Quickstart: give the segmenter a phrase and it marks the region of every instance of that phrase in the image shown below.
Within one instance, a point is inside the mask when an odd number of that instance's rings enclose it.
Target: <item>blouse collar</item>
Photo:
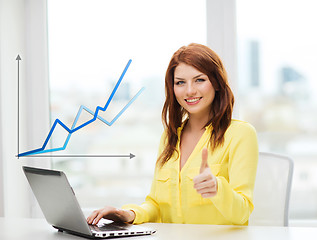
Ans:
[[[180,127],[177,128],[177,134],[180,138],[180,135],[188,119],[187,119],[183,121]],[[212,131],[212,123],[211,123],[205,127],[205,131],[206,130]]]

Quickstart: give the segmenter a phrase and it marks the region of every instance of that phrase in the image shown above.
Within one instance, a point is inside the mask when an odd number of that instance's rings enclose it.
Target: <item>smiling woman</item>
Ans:
[[[174,78],[189,72],[180,71],[186,66],[185,70],[192,70],[190,73],[198,75],[205,74],[208,80],[206,83],[210,92],[204,100],[199,106],[203,105],[206,111],[202,122],[199,115],[199,122],[204,124],[205,127],[212,123],[213,125],[212,135],[210,137],[212,149],[214,148],[223,142],[223,137],[225,132],[231,121],[231,115],[233,110],[234,98],[232,91],[228,84],[227,74],[220,58],[214,51],[207,47],[200,44],[190,44],[190,45],[182,47],[174,53],[167,70],[165,80],[165,85],[166,99],[162,113],[164,125],[168,128],[169,149],[166,149],[161,157],[165,154],[164,158],[168,159],[172,154],[174,150],[177,136],[175,129],[180,126],[184,118],[185,117],[189,117],[190,112],[186,111],[189,106],[185,100],[186,97],[178,100],[174,96],[178,91],[178,85],[174,86],[178,81]],[[186,82],[182,81],[180,85]],[[221,126],[220,123],[220,119],[222,119]],[[194,119],[195,115],[190,118]],[[207,83],[210,82],[211,86]],[[215,90],[217,93],[215,96]]]
[[[118,209],[108,206],[95,211],[87,218],[88,223],[95,224],[103,217],[117,221],[118,220],[132,222],[136,224],[147,222],[207,224],[247,225],[249,217],[253,209],[253,193],[258,157],[258,148],[256,134],[254,128],[248,123],[232,119],[233,95],[228,84],[224,68],[219,57],[209,47],[199,44],[191,44],[180,48],[174,53],[167,69],[165,80],[166,97],[162,115],[165,130],[161,138],[158,158],[151,190],[141,205],[130,204]]]

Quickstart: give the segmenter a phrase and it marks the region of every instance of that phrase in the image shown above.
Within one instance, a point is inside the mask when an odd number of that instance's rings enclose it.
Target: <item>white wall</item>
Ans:
[[[37,205],[34,200],[22,171],[21,165],[45,166],[49,168],[49,160],[25,158],[17,159],[17,121],[17,61],[15,60],[18,54],[21,55],[20,68],[20,153],[23,149],[28,150],[38,144],[38,139],[43,140],[43,136],[49,132],[49,116],[47,42],[46,5],[46,0],[0,0],[0,118],[0,216],[3,215],[7,217],[22,217],[37,216],[39,211]]]
[[[218,53],[223,62],[228,73],[230,83],[233,90],[236,86],[237,73],[237,60],[236,39],[237,41],[236,32],[236,0],[206,0],[207,16],[207,45],[211,48],[217,53]]]
[[[237,44],[236,15],[236,0],[206,0],[207,18],[207,45],[212,49],[219,55],[223,62],[228,75],[228,79],[235,98],[235,105],[233,113],[233,118],[239,118],[238,105],[238,86],[237,79],[238,75],[237,64],[237,49],[236,42]]]

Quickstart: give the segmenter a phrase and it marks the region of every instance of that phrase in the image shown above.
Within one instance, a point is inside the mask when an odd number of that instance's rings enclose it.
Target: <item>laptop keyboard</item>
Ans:
[[[108,223],[110,224],[98,225],[100,226],[94,225],[89,225],[89,226],[91,230],[100,232],[101,231],[120,231],[125,230],[127,229],[126,224],[122,223],[124,224],[116,223]]]

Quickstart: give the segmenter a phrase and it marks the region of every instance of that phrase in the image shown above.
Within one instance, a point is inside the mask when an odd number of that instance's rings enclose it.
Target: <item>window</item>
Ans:
[[[288,155],[294,160],[295,165],[290,207],[290,218],[317,218],[317,180],[316,176],[317,166],[317,129],[316,125],[317,119],[317,101],[316,94],[317,86],[316,82],[317,74],[315,65],[317,53],[317,31],[312,26],[317,20],[315,10],[317,5],[315,1],[306,0],[302,1],[294,0],[290,1],[282,0],[277,1],[239,0],[237,4],[238,59],[239,107],[240,117],[252,123],[256,128],[258,132],[260,150]]]
[[[52,124],[57,117],[70,128],[81,104],[94,111],[97,106],[104,106],[115,84],[119,78],[128,60],[133,60],[114,98],[106,112],[100,114],[104,119],[111,120],[142,86],[145,90],[111,127],[98,120],[73,134],[63,154],[103,155],[112,154],[135,154],[136,158],[53,158],[53,167],[66,172],[82,207],[101,207],[105,205],[121,206],[126,203],[141,203],[150,189],[159,142],[162,131],[161,112],[164,99],[164,75],[171,56],[180,46],[195,42],[206,44],[206,3],[202,0],[173,1],[119,0],[114,1],[92,0],[48,0],[49,51],[49,59],[51,99],[51,118]],[[55,130],[49,143],[53,148],[63,146],[68,133],[60,127]],[[82,123],[92,118],[86,111],[77,122]]]

